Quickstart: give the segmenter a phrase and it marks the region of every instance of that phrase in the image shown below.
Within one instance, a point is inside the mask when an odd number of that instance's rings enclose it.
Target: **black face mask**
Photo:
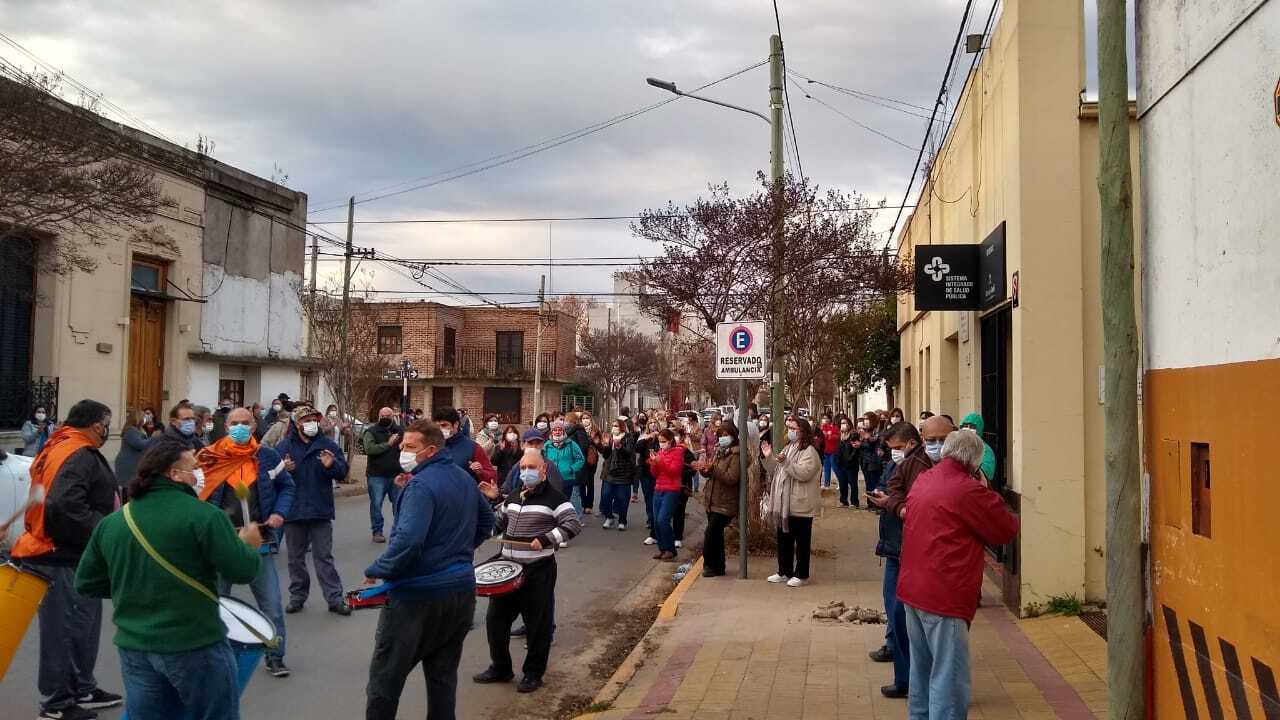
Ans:
[[[393,423],[391,418],[382,417],[384,418],[379,418],[378,423],[381,427],[389,427]]]

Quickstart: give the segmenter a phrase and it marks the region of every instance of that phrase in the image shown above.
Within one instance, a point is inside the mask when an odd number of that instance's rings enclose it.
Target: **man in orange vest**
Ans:
[[[75,570],[96,525],[115,508],[116,478],[99,449],[108,439],[112,413],[105,404],[87,399],[74,404],[61,427],[49,439],[31,466],[32,488],[42,486],[46,501],[30,508],[25,515],[25,531],[15,544],[11,556],[24,566],[49,578],[51,583],[38,611],[40,641],[38,683],[41,700],[40,720],[90,720],[96,717],[95,709],[120,705],[122,697],[99,689],[94,674],[101,632],[102,600],[82,596],[75,591]]]

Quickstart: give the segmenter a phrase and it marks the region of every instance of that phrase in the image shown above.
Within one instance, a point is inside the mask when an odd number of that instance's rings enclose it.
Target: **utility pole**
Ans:
[[[309,294],[309,304],[307,350],[308,357],[312,356],[314,329],[314,317],[316,312],[317,274],[318,236],[313,233],[311,237],[310,287]]]
[[[541,355],[543,328],[543,318],[545,294],[545,287],[546,275],[541,275],[540,283],[537,322],[537,326],[534,371],[534,413],[535,417],[542,412],[540,395],[541,389]]]
[[[334,388],[340,394],[339,401],[344,405],[349,402],[351,381],[349,377],[350,368],[349,353],[349,327],[350,301],[349,297],[351,276],[350,269],[353,252],[353,232],[354,196],[350,196],[349,201],[344,258],[344,272],[342,298],[341,338],[341,353],[339,362],[344,364],[345,370],[340,375],[341,388]]]
[[[613,309],[610,305],[607,309],[607,334],[606,338],[607,348],[612,349],[613,341]],[[612,420],[620,415],[620,408],[614,408],[614,395],[609,391],[609,396],[606,401],[606,407],[611,411],[607,419],[610,424],[615,420]]]
[[[772,375],[771,398],[771,425],[773,432],[773,448],[783,448],[786,436],[784,402],[784,353],[782,348],[784,300],[783,293],[785,278],[783,270],[784,249],[783,226],[784,219],[783,198],[783,115],[784,103],[782,42],[780,36],[775,34],[770,36],[770,110],[771,140],[770,173],[774,215],[771,229],[773,274],[770,300],[772,331],[768,340],[770,351],[770,371]]]
[[[1138,351],[1134,288],[1134,252],[1126,42],[1126,0],[1097,0],[1099,103],[1099,159],[1098,186],[1101,203],[1101,299],[1103,314],[1105,385],[1104,440],[1107,505],[1106,528],[1106,582],[1107,588],[1109,717],[1124,720],[1139,720],[1145,717],[1144,582],[1142,561],[1137,402]]]

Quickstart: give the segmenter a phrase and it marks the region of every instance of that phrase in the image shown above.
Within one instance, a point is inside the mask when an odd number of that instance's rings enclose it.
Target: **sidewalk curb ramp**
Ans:
[[[685,575],[662,603],[656,620],[593,699],[592,705],[612,704],[634,677],[644,658],[645,652],[645,641],[660,625],[676,616],[680,602],[685,594],[690,590],[700,576],[703,568],[703,560],[700,555]],[[588,720],[599,717],[605,710],[578,715],[574,720]]]

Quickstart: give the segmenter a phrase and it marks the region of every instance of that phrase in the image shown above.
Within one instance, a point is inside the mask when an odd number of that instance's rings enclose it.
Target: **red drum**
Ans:
[[[503,559],[495,559],[476,565],[474,570],[477,596],[485,597],[505,595],[518,589],[524,584],[523,567],[519,562]]]
[[[364,598],[360,595],[371,588],[367,586],[348,591],[345,595],[346,602],[353,610],[364,609],[376,609],[384,607],[387,603],[388,599],[388,592],[383,592]]]

